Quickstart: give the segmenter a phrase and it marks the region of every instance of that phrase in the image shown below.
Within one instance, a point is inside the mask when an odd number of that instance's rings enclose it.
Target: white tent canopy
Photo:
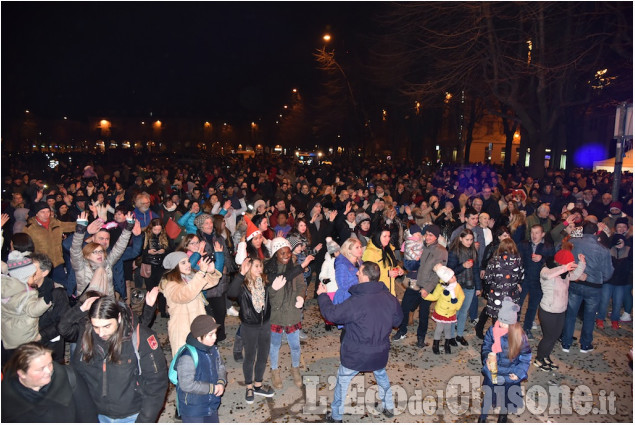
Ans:
[[[605,170],[609,172],[614,172],[615,161],[615,157],[599,161],[594,161],[593,166],[594,171],[601,170]],[[622,172],[633,172],[633,150],[626,152],[626,153],[623,159]]]

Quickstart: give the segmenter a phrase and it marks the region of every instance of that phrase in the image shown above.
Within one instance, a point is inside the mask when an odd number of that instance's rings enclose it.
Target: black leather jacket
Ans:
[[[232,298],[237,297],[240,307],[239,317],[242,324],[251,325],[261,325],[269,322],[271,312],[271,308],[269,300],[269,293],[268,289],[265,289],[265,304],[263,309],[260,313],[256,312],[253,306],[251,293],[248,288],[244,285],[244,276],[239,272],[235,276],[230,285],[227,295]]]

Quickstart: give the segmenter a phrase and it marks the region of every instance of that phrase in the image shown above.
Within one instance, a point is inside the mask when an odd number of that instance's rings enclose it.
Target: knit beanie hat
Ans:
[[[327,252],[332,255],[336,252],[340,251],[340,245],[335,242],[331,237],[327,237],[326,240],[326,244]]]
[[[499,311],[498,316],[498,321],[505,324],[510,325],[515,324],[517,321],[518,311],[520,311],[520,307],[516,304],[512,302],[514,301],[509,297],[505,297],[502,302],[502,305]]]
[[[35,274],[37,270],[31,259],[25,256],[25,253],[17,251],[13,251],[9,253],[7,262],[8,272],[9,276],[15,278],[21,282],[26,284],[31,276]]]
[[[424,233],[430,232],[438,238],[441,232],[439,226],[432,224],[427,226],[423,229]]]
[[[244,216],[245,221],[247,224],[246,237],[246,241],[250,240],[254,237],[258,235],[263,234],[261,232],[248,216]]]
[[[287,239],[290,244],[291,248],[292,253],[293,252],[297,246],[302,244],[305,242],[299,238],[295,236],[289,236]]]
[[[290,242],[286,239],[282,237],[277,237],[272,240],[271,247],[271,257],[275,256],[277,251],[282,248],[287,247],[290,249],[292,249]]]
[[[575,261],[574,255],[573,254],[570,250],[562,249],[555,254],[554,258],[555,262],[556,262],[561,265],[565,265]]]
[[[357,213],[355,220],[356,225],[358,225],[364,221],[370,221],[370,217],[367,213],[363,212],[358,214]]]
[[[163,268],[167,270],[173,270],[178,264],[181,260],[188,257],[186,253],[181,251],[177,251],[169,254],[164,258],[163,263]]]
[[[31,211],[34,215],[38,213],[40,211],[44,209],[50,209],[49,205],[45,202],[40,201],[35,203],[34,203],[31,209]]]
[[[422,231],[421,227],[416,224],[412,224],[409,228],[409,232],[412,236],[413,235],[417,233],[422,233]]]
[[[443,282],[447,283],[451,280],[454,275],[454,271],[446,266],[442,266],[437,268],[436,272],[438,276]]]
[[[620,217],[615,220],[615,224],[613,225],[617,226],[619,224],[624,224],[628,226],[629,226],[629,222],[627,217]]]
[[[193,337],[197,338],[202,337],[212,331],[217,329],[220,325],[216,323],[215,319],[213,317],[206,315],[198,315],[192,322],[190,326],[190,331]]]
[[[196,229],[202,230],[202,226],[206,219],[213,219],[212,215],[205,213],[203,213],[199,215],[194,219],[194,225],[198,228]]]

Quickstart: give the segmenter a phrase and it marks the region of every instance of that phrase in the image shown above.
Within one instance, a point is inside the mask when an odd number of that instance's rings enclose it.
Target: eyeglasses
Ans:
[[[93,254],[102,254],[105,252],[102,250],[96,250],[91,253]]]

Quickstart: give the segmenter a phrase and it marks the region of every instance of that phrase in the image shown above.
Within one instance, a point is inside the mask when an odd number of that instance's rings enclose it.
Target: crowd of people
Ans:
[[[258,397],[272,397],[284,386],[278,356],[283,340],[290,346],[292,383],[301,388],[301,341],[313,337],[302,328],[307,299],[317,299],[327,332],[341,332],[341,362],[329,422],[341,422],[348,383],[360,371],[373,371],[380,387],[380,412],[392,418],[394,406],[386,367],[391,344],[401,344],[416,323],[416,346],[424,350],[432,337],[432,355],[451,355],[453,347],[470,345],[465,337],[468,323],[482,343],[484,388],[504,387],[506,402],[527,376],[530,363],[543,372],[559,368],[550,356],[558,342],[566,354],[573,348],[576,318],[582,318],[579,352],[592,352],[594,330],[632,321],[632,175],[623,175],[618,200],[611,197],[612,175],[603,172],[547,170],[539,179],[518,167],[506,172],[486,164],[461,167],[348,161],[326,166],[303,166],[288,158],[259,156],[250,160],[187,163],[183,165],[140,160],[137,165],[92,163],[47,174],[47,181],[18,162],[5,169],[2,204],[3,258],[2,283],[2,419],[8,421],[46,421],[155,422],[159,416],[170,380],[176,384],[178,410],[185,422],[216,422],[227,380],[225,366],[215,343],[228,339],[233,345],[233,358],[242,365],[247,405]],[[173,362],[169,369],[153,326],[158,317],[166,319]],[[235,336],[226,333],[226,316],[238,316],[241,323]],[[486,398],[479,421],[485,421],[495,397]],[[146,295],[140,315],[133,313],[134,299]],[[528,341],[541,337],[536,354],[532,353]],[[429,319],[435,322],[435,330],[428,333]],[[264,383],[269,368],[272,385]],[[506,421],[507,409],[498,418]]]

